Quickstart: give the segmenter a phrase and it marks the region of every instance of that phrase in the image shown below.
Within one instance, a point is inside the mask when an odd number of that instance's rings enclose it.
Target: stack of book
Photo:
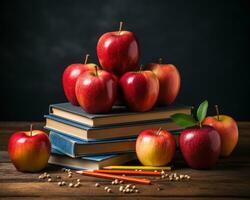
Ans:
[[[120,165],[136,158],[135,151],[135,146],[136,138],[141,131],[147,129],[167,129],[176,135],[181,128],[169,119],[170,115],[181,112],[182,113],[190,114],[191,110],[190,107],[182,106],[157,107],[147,112],[140,113],[127,111],[125,106],[114,106],[111,113],[105,114],[92,114],[86,113],[80,106],[74,106],[69,103],[61,103],[56,104],[50,105],[49,111],[49,115],[45,115],[46,120],[46,124],[45,128],[50,131],[50,135],[49,135],[52,146],[52,154],[49,160],[49,163],[76,169],[98,169],[110,165]]]

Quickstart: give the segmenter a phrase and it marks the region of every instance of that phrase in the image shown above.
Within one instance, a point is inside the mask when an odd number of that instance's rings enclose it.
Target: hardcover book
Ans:
[[[104,140],[88,141],[80,139],[78,139],[58,133],[58,132],[51,131],[49,137],[53,148],[71,157],[78,157],[86,155],[108,154],[113,153],[134,152],[135,150],[135,144],[136,138],[126,138],[120,139]]]
[[[63,133],[67,135],[75,137],[81,139],[87,140],[108,139],[128,137],[136,137],[142,130],[149,129],[158,129],[160,126],[162,129],[166,129],[170,131],[182,129],[177,124],[167,119],[156,121],[145,122],[130,124],[117,125],[101,127],[90,127],[83,124],[78,123],[71,121],[65,119],[54,115],[45,115],[46,121],[45,128],[49,130]]]
[[[53,148],[52,147],[51,155],[48,162],[51,164],[57,165],[68,168],[77,169],[86,169],[91,170],[100,169],[106,166],[115,165],[121,165],[128,162],[136,159],[136,157],[135,153],[115,154],[100,155],[92,156],[85,156],[77,158],[72,158],[65,155],[59,151]]]
[[[112,112],[105,114],[91,114],[86,112],[79,106],[75,106],[70,103],[60,103],[56,104],[50,105],[50,114],[52,114],[60,117],[66,119],[77,122],[81,124],[84,124],[91,127],[104,126],[118,124],[122,124],[131,123],[160,120],[165,120],[169,118],[173,114],[178,113],[182,113],[191,114],[191,107],[187,106],[179,105],[168,106],[162,107],[156,107],[149,111],[145,112],[129,112],[125,106],[113,106]]]

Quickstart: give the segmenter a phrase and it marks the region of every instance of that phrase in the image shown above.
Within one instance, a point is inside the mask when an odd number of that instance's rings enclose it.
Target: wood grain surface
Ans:
[[[23,173],[16,171],[14,167],[11,163],[8,156],[7,149],[8,140],[11,134],[18,130],[28,130],[30,122],[0,122],[0,199],[34,199],[32,198],[41,199],[118,199],[143,199],[147,200],[152,199],[205,199],[209,199],[213,197],[217,199],[246,199],[250,198],[250,134],[250,122],[239,122],[240,137],[238,145],[230,158],[221,158],[215,168],[211,170],[192,170],[186,166],[179,152],[176,153],[173,172],[190,175],[192,180],[178,181],[171,181],[153,177],[151,178],[153,185],[143,185],[135,184],[139,189],[140,193],[135,193],[125,194],[118,191],[119,185],[111,185],[111,181],[91,177],[87,177],[73,173],[73,178],[68,178],[66,174],[62,172],[60,167],[49,165],[43,172],[48,172],[52,177],[52,183],[37,178],[42,173]],[[70,188],[67,186],[59,187],[55,179],[56,175],[60,175],[68,183],[72,180],[81,179],[81,186],[77,188]],[[35,129],[42,129],[44,123],[33,122]],[[105,186],[110,186],[112,193],[107,193],[104,189]],[[96,182],[100,183],[101,187],[94,187]],[[158,191],[159,186],[162,190]]]

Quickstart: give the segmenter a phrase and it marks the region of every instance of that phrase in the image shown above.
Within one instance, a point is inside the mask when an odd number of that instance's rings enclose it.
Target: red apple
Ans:
[[[180,135],[179,140],[180,149],[185,160],[190,167],[196,169],[206,169],[210,168],[214,166],[218,160],[220,154],[221,148],[221,142],[219,134],[213,127],[209,126],[203,126],[201,127],[196,127],[188,128],[182,131],[181,131]]]
[[[142,112],[150,110],[155,104],[158,96],[159,90],[159,82],[157,78],[152,71],[140,71],[142,70],[135,72],[128,72],[121,77],[120,81],[120,85],[123,95],[124,100],[129,108],[133,111]]]
[[[103,70],[97,70],[96,68],[96,71],[88,71],[79,76],[76,83],[75,91],[77,99],[80,105],[86,112],[91,113],[105,113],[110,111],[116,100],[117,96],[117,86],[118,84],[117,79],[113,74]]]
[[[102,68],[110,72],[112,72],[119,76],[123,75],[125,72],[134,70],[138,67],[140,54],[139,44],[133,32],[125,31],[121,30],[122,26],[122,22],[120,25],[120,29],[119,31],[109,32],[106,33],[101,36],[97,44],[97,55]]]
[[[78,63],[69,65],[64,71],[62,79],[63,87],[66,97],[71,104],[75,105],[79,105],[75,94],[75,85],[78,77],[85,72],[91,70],[95,70],[95,68],[96,64],[91,63],[87,63],[88,57],[89,55],[87,54],[85,59],[85,63]]]
[[[157,130],[154,129],[150,130],[145,130],[140,133],[136,141],[136,153],[138,158],[143,165],[156,166],[163,166],[169,163],[170,163],[174,156],[176,148],[176,143],[173,135],[167,131],[165,130]]]
[[[173,103],[176,98],[178,94],[180,89],[181,79],[179,72],[176,67],[172,64],[162,64],[160,58],[159,63],[152,63],[147,65],[147,69],[152,70],[159,80],[160,87],[159,94],[157,102],[158,105],[169,105]]]
[[[45,168],[48,163],[48,160],[50,155],[51,145],[49,139],[49,138],[46,133],[40,130],[32,130],[27,132],[23,131],[17,132],[12,135],[9,141],[8,148],[9,155],[12,162],[18,171],[27,172],[36,172],[40,171]]]
[[[238,141],[238,129],[237,124],[235,120],[229,116],[223,115],[219,115],[211,117],[211,116],[205,118],[205,119],[203,122],[203,124],[212,126],[213,127],[217,130],[220,135],[221,141],[221,151],[220,155],[225,157],[230,155],[235,147]]]

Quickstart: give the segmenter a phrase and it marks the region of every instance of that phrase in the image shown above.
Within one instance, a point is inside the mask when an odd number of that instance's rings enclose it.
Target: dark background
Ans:
[[[119,21],[124,20],[125,28],[136,33],[141,45],[141,63],[145,64],[163,57],[165,61],[175,64],[181,72],[182,78],[182,85],[180,94],[177,101],[185,104],[196,105],[206,98],[210,104],[210,114],[213,114],[212,104],[219,104],[222,112],[233,116],[239,120],[250,120],[249,109],[250,92],[249,69],[250,65],[249,56],[250,16],[249,1],[231,0],[219,1],[215,0],[203,1],[171,1],[161,0],[147,1],[137,0],[115,1],[107,0],[103,1],[93,0],[86,1],[80,0],[43,0],[9,1],[1,1],[1,30],[0,60],[1,74],[0,84],[1,100],[0,120],[42,120],[44,114],[48,113],[48,104],[66,101],[61,84],[61,76],[65,67],[69,64],[83,61],[85,53],[90,53],[92,61],[98,63],[95,50],[98,38],[105,32],[117,30],[119,25]]]

